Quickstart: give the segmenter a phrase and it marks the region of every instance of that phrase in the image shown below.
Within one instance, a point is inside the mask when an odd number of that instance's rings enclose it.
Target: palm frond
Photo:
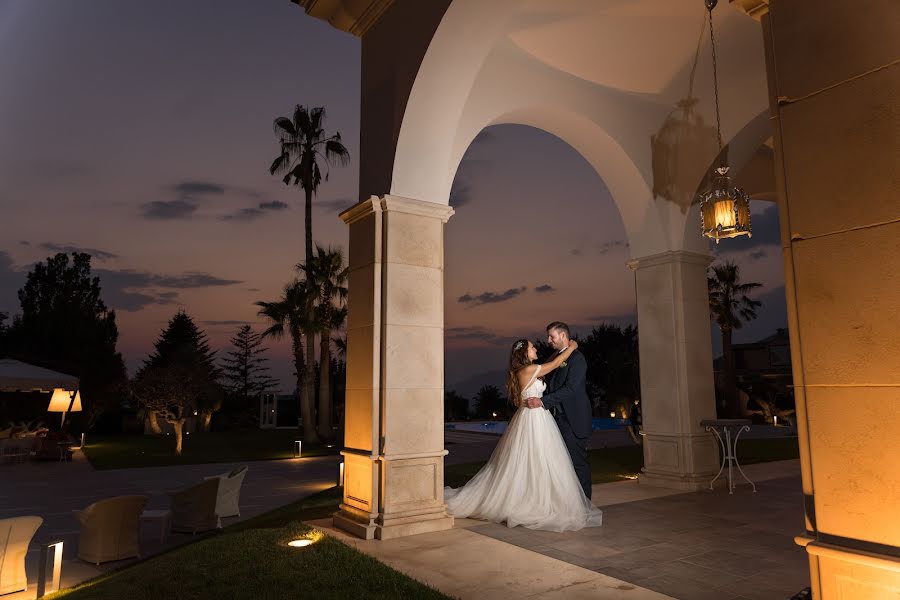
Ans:
[[[277,134],[283,133],[288,136],[289,139],[295,139],[297,135],[297,132],[292,121],[285,117],[277,117],[273,123],[273,131]]]

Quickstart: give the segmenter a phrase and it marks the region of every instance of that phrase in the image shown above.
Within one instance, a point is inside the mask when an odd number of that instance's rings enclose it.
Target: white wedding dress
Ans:
[[[544,408],[532,409],[523,406],[516,411],[487,464],[464,486],[457,489],[445,488],[445,498],[450,514],[460,518],[469,518],[506,523],[508,527],[523,526],[527,528],[560,532],[602,525],[602,513],[585,497],[554,417]],[[522,399],[542,396],[547,384],[537,379],[539,368],[521,394]]]

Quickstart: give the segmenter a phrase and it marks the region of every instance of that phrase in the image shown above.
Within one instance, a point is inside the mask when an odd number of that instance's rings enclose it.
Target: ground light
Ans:
[[[312,530],[303,537],[289,541],[286,546],[297,548],[301,548],[309,546],[319,541],[324,537],[323,533],[317,530]]]

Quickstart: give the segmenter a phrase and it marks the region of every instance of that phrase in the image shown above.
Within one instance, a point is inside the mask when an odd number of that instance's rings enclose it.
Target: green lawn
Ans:
[[[294,457],[294,441],[299,438],[297,430],[269,430],[251,429],[220,432],[190,434],[184,437],[182,455],[176,456],[174,449],[175,443],[173,435],[114,435],[104,436],[88,434],[84,451],[94,468],[101,470],[111,469],[244,461],[284,459]],[[337,454],[340,448],[314,444],[303,444],[302,453],[303,457]]]
[[[643,464],[642,448],[636,445],[588,450],[593,483],[603,483],[633,478],[638,475]],[[789,438],[752,439],[740,440],[738,444],[738,458],[741,464],[746,464],[799,458],[797,437]],[[445,484],[451,487],[459,487],[467,482],[485,464],[481,462],[472,464],[445,466]]]
[[[234,531],[228,530],[139,563],[47,597],[52,599],[81,600],[103,600],[114,599],[145,600],[205,598],[227,599],[302,598],[329,599],[361,598],[372,599],[444,599],[448,597],[301,523],[296,522],[278,528],[245,528]],[[305,548],[289,548],[286,542],[300,537],[318,541]]]

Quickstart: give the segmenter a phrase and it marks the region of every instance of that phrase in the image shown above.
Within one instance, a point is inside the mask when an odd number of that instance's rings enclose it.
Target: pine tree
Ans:
[[[238,410],[243,413],[252,413],[255,405],[255,400],[261,395],[276,388],[278,384],[277,380],[267,374],[270,368],[264,364],[269,360],[262,355],[269,349],[262,346],[262,338],[261,334],[254,332],[249,325],[243,325],[230,341],[234,347],[223,360],[223,372],[226,386]]]

